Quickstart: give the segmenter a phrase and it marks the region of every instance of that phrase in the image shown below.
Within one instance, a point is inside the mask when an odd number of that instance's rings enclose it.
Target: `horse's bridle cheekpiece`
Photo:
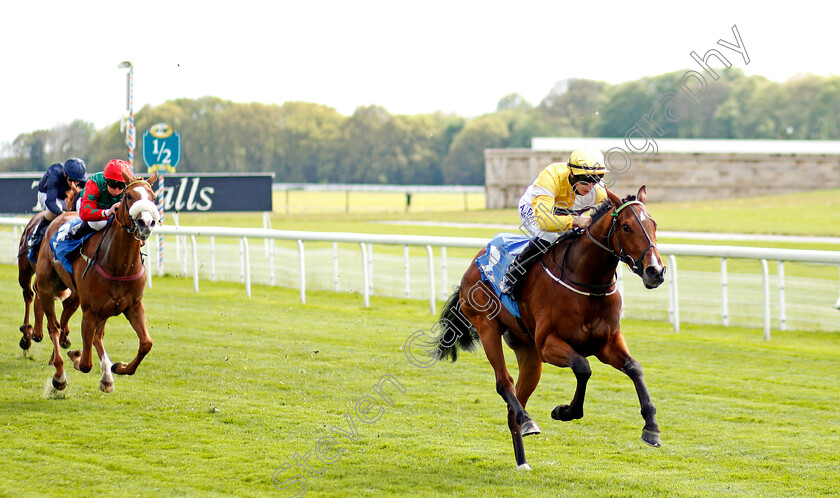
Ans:
[[[641,254],[638,259],[634,259],[624,251],[618,238],[615,243],[617,249],[615,250],[597,241],[590,233],[588,226],[585,233],[596,245],[609,252],[619,260],[625,262],[636,275],[643,276],[643,269],[642,262],[648,251],[655,246],[635,210],[630,209],[642,229],[648,242],[648,246]],[[638,200],[631,200],[623,204],[615,209],[612,214],[612,220],[610,228],[606,236],[607,244],[611,241],[616,230],[619,213],[625,208],[635,204],[644,205],[644,203]]]
[[[143,242],[143,239],[137,236],[139,229],[137,222],[129,213],[128,207],[126,205],[125,209],[128,216],[128,222],[129,223],[125,224],[120,221],[121,227],[130,234],[137,240]],[[152,187],[147,180],[140,178],[142,179],[137,179],[126,185],[124,192],[127,192],[130,187],[135,184],[140,183],[145,183],[152,191]],[[123,200],[126,198],[123,196]]]

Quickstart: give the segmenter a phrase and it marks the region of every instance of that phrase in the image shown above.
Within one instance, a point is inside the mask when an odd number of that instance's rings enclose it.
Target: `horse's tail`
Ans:
[[[468,351],[474,350],[479,339],[476,329],[463,313],[461,309],[460,288],[459,286],[449,298],[443,308],[437,326],[441,329],[437,337],[434,353],[436,358],[441,359],[449,357],[452,362],[457,361],[457,349]]]

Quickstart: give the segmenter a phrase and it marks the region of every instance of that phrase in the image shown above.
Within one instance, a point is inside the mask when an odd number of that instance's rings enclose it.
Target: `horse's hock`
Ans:
[[[840,141],[721,140],[656,139],[657,152],[645,154],[629,153],[624,138],[567,138],[549,139],[535,138],[532,149],[485,149],[486,207],[492,209],[516,207],[521,195],[543,169],[552,162],[567,162],[572,149],[583,147],[595,147],[605,153],[610,171],[605,178],[612,190],[622,195],[644,184],[656,202],[676,202],[779,194],[829,188],[840,188]]]

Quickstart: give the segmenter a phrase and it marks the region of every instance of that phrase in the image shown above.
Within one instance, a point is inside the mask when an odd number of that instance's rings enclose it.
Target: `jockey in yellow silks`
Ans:
[[[573,150],[567,163],[553,163],[547,166],[526,190],[519,203],[519,214],[523,229],[531,238],[531,242],[525,250],[516,257],[501,286],[501,290],[506,293],[512,293],[516,283],[522,281],[528,264],[544,251],[563,233],[574,227],[585,228],[589,223],[589,217],[583,213],[607,198],[603,178],[607,171],[603,154],[597,150],[586,148]]]

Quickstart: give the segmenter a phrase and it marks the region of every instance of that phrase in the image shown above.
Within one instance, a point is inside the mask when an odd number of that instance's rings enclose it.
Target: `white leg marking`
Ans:
[[[102,372],[102,377],[101,381],[104,383],[113,383],[113,378],[111,370],[112,362],[106,352],[102,357],[100,363],[101,368]]]

